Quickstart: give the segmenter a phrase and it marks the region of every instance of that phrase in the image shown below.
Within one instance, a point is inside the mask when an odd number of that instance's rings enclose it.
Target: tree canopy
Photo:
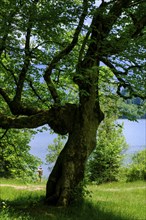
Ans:
[[[146,44],[145,33],[146,18],[145,13],[146,4],[144,0],[114,1],[98,1],[57,1],[19,1],[7,1],[3,0],[1,6],[1,41],[0,46],[1,62],[0,97],[6,104],[4,109],[1,109],[1,127],[16,127],[20,128],[25,127],[35,127],[47,123],[51,124],[50,120],[51,112],[47,110],[54,104],[64,104],[74,102],[69,95],[74,88],[77,94],[79,90],[82,95],[86,96],[88,92],[84,85],[89,83],[91,76],[96,75],[97,61],[100,61],[111,69],[115,76],[115,81],[118,85],[117,92],[121,95],[121,88],[126,88],[130,97],[134,95],[144,98],[145,94],[145,48]],[[78,70],[83,65],[85,69],[89,61],[93,63],[88,67],[90,74],[86,74]],[[22,115],[26,117],[12,118],[8,118],[2,114],[7,109],[9,115]]]
[[[1,58],[0,65],[0,127],[4,129],[13,128],[34,128],[47,124],[57,133],[63,135],[68,134],[68,140],[64,147],[48,180],[46,197],[48,203],[54,203],[60,205],[68,205],[70,198],[70,190],[75,186],[83,179],[85,163],[89,155],[96,146],[96,132],[99,125],[104,117],[104,113],[100,106],[101,96],[103,88],[99,81],[108,79],[109,72],[113,72],[114,76],[111,80],[115,84],[115,88],[111,91],[111,95],[115,94],[126,99],[133,97],[139,97],[143,100],[146,96],[145,92],[146,72],[145,58],[146,46],[146,4],[145,0],[108,0],[110,1],[80,0],[67,1],[61,0],[31,0],[27,1],[9,0],[2,0],[1,4],[0,21],[0,30],[1,34],[0,43],[0,54]],[[108,67],[101,71],[101,65]]]

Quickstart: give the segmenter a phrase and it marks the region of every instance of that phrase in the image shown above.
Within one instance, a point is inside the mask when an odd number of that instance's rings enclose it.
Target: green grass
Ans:
[[[35,182],[28,182],[28,181],[24,179],[19,179],[21,178],[17,179],[14,179],[0,178],[0,184],[4,184],[19,185],[39,185],[37,184],[42,185],[46,184],[47,180],[43,179],[41,183],[40,182],[36,180]]]
[[[0,178],[0,184],[11,184],[15,185],[13,184],[18,185],[24,185],[27,183],[23,180],[17,179],[10,179],[4,178]]]
[[[104,184],[100,186],[93,186],[95,187],[90,186],[89,189],[92,190],[92,194],[94,195],[92,198],[92,203],[98,205],[98,209],[99,209],[104,212],[109,213],[114,213],[115,216],[119,215],[119,219],[125,219],[132,220],[130,219],[141,220],[146,220],[146,192],[145,183],[143,182],[136,182],[132,183],[120,183]],[[112,217],[108,219],[116,219]]]
[[[85,202],[81,204],[75,205],[68,208],[63,208],[49,207],[44,204],[44,200],[45,190],[33,191],[26,189],[20,190],[10,187],[1,187],[0,195],[1,197],[1,209],[0,220],[10,220],[8,219],[17,220],[67,220],[146,220],[146,208],[145,210],[146,202],[146,189],[144,188],[145,184],[144,182],[136,182],[132,183],[117,183],[105,184],[97,186],[93,185],[88,186],[88,188],[91,192],[91,197],[85,198]],[[43,185],[44,183],[39,184]]]

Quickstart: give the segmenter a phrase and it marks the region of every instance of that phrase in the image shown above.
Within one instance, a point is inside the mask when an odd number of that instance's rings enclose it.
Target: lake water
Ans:
[[[127,151],[128,154],[131,154],[143,149],[146,147],[146,119],[137,120],[139,121],[137,122],[133,122],[126,119],[121,119],[117,122],[124,125],[123,133],[126,139],[126,141],[129,146],[128,150]],[[47,153],[47,149],[48,145],[53,143],[54,138],[58,136],[54,134],[50,134],[49,131],[49,130],[41,133],[36,134],[34,138],[34,139],[31,140],[30,144],[31,148],[30,153],[40,158],[43,162],[42,167],[44,172],[44,176],[47,177],[48,177],[49,173],[48,167],[49,166],[45,165],[45,158]]]
[[[146,119],[137,120],[139,121],[137,122],[133,122],[126,119],[122,119],[117,121],[120,123],[124,123],[123,132],[124,135],[127,143],[128,143],[129,146],[128,153],[135,153],[137,151],[144,149],[145,146],[146,148]]]

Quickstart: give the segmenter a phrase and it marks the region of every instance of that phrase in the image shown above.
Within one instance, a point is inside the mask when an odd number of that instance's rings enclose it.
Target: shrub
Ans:
[[[96,182],[98,184],[106,182],[109,182],[118,180],[118,176],[123,158],[123,152],[127,147],[124,136],[122,134],[122,129],[123,129],[121,125],[119,126],[114,123],[114,120],[110,119],[106,119],[102,125],[100,127],[98,133],[97,145],[95,150],[91,155],[87,164],[87,173],[86,175],[88,180],[92,182]]]
[[[126,178],[127,176],[127,181],[144,180],[146,180],[146,149],[145,149],[141,151],[140,151],[133,155],[132,160],[132,162],[127,169]]]

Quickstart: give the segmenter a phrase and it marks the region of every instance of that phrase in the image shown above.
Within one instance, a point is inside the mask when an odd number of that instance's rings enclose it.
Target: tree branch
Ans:
[[[0,56],[1,56],[6,47],[6,41],[8,36],[8,32],[7,34],[5,34],[1,40],[0,45]]]
[[[49,91],[51,92],[52,98],[53,98],[55,103],[60,102],[58,94],[56,89],[54,85],[51,80],[51,76],[53,69],[55,69],[56,66],[58,62],[70,53],[76,45],[77,41],[78,43],[78,38],[84,23],[84,20],[87,14],[88,5],[88,1],[87,0],[83,0],[83,11],[80,18],[78,25],[73,36],[73,38],[70,44],[58,54],[56,55],[48,66],[44,74],[44,78],[48,86]]]
[[[102,4],[98,7],[97,8],[93,17],[92,22],[90,26],[91,32],[91,38],[89,46],[83,62],[82,65],[82,66],[86,66],[86,62],[88,66],[89,61],[90,62],[90,66],[95,65],[95,61],[102,53],[103,55],[103,43],[109,34],[112,28],[112,27],[121,14],[123,10],[123,8],[128,7],[128,6],[131,1],[132,0],[116,0],[118,1],[114,1],[113,5],[107,15],[105,15],[107,9],[106,6],[111,2],[102,2]]]
[[[107,5],[105,4],[102,5],[104,6],[100,8],[100,12],[97,8],[97,10],[94,20],[93,24],[95,28],[98,28],[98,33],[99,35],[99,31],[103,30],[101,31],[104,33],[101,33],[103,35],[104,39],[109,33],[110,32],[113,25],[119,17],[121,14],[123,10],[123,8],[129,7],[127,6],[130,4],[131,0],[116,0],[109,12],[107,16],[104,16],[106,15],[102,13],[105,12],[102,8],[106,6],[103,5]],[[100,17],[98,16],[102,16],[102,20],[100,21],[99,19]],[[100,28],[99,30],[100,24],[102,29],[100,30]],[[99,11],[99,15],[98,13]],[[97,20],[96,18],[97,16]],[[101,24],[99,23],[101,22]]]
[[[131,1],[130,5],[129,6],[131,7],[139,5],[137,4],[145,3],[145,0],[133,0],[135,1]]]
[[[87,32],[85,37],[84,38],[81,48],[79,52],[78,62],[79,64],[82,60],[85,47],[88,39],[91,33],[91,31],[89,28],[88,32]]]
[[[45,103],[45,100],[43,100],[36,90],[34,86],[33,85],[32,81],[28,79],[26,79],[29,84],[30,87],[35,95],[38,99],[39,100],[43,103]]]
[[[8,105],[10,108],[11,104],[11,100],[12,101],[5,90],[1,88],[0,89],[0,94]]]
[[[127,75],[129,70],[131,70],[131,69],[136,67],[141,68],[139,65],[136,65],[128,67],[124,72],[120,71],[117,70],[114,66],[109,60],[105,58],[101,58],[100,60],[107,66],[109,67],[116,77],[118,79],[119,83],[117,90],[117,94],[125,99],[128,99],[134,97],[132,96],[137,97],[138,97],[142,99],[145,99],[146,98],[146,94],[145,96],[143,96],[134,91],[134,89],[131,84],[122,78],[122,76],[126,76]],[[127,88],[130,94],[126,96],[121,93],[121,89],[122,87],[125,88]]]
[[[132,34],[132,38],[135,38],[142,34],[142,31],[146,25],[146,15],[145,15],[135,23],[135,27],[136,29],[134,33]]]
[[[16,85],[17,85],[17,80],[14,73],[12,69],[7,68],[1,60],[0,63],[4,69],[8,72],[10,72],[13,78]]]
[[[26,75],[27,72],[30,64],[30,42],[31,32],[32,26],[30,22],[29,20],[29,22],[26,35],[25,50],[25,54],[24,63],[20,74],[19,77],[16,90],[16,93],[13,100],[15,103],[19,103],[21,101],[21,97],[24,83]]]
[[[7,128],[2,135],[1,137],[0,135],[0,140],[4,138],[6,135],[9,129],[10,128]]]
[[[100,58],[101,61],[108,67],[109,67],[114,74],[121,84],[121,85],[126,86],[130,85],[126,82],[125,81],[121,76],[121,75],[124,76],[122,75],[127,75],[127,72],[118,71],[114,66],[108,59],[104,58]]]
[[[29,115],[27,116],[33,115],[39,113],[40,113],[40,109],[35,108],[26,106],[25,107],[24,103],[19,103],[16,105],[17,104],[12,101],[14,100],[11,100],[7,93],[4,89],[0,88],[0,94],[3,98],[9,107],[9,108],[13,115]]]
[[[1,27],[1,30],[5,30],[6,34],[5,32],[2,38],[1,40],[0,38],[0,58],[3,52],[6,48],[6,43],[8,36],[9,33],[8,29],[9,31],[12,25],[13,19],[13,18],[16,14],[18,10],[18,8],[16,8],[13,12],[13,10],[9,13],[7,18],[5,17],[4,16],[6,16],[6,14],[3,16],[3,21],[5,21],[3,27]]]
[[[14,117],[10,117],[0,114],[0,127],[4,129],[11,128],[19,128],[17,129],[24,128],[35,128],[40,126],[44,126],[42,125],[47,124],[47,113],[49,112],[42,112],[35,115],[29,116],[28,116]]]
[[[40,109],[35,108],[26,106],[25,107],[24,103],[19,103],[16,105],[17,104],[12,101],[14,100],[11,100],[7,93],[4,89],[0,88],[0,94],[3,98],[9,107],[9,108],[13,115],[33,115],[39,113],[40,113]]]
[[[33,115],[29,116],[10,117],[0,113],[0,127],[4,129],[13,128],[19,128],[17,129],[26,128],[36,128],[43,125],[48,124],[56,133],[61,134],[63,135],[68,133],[72,129],[73,123],[77,109],[77,106],[73,104],[67,104],[63,106],[51,106],[53,107],[48,110],[45,110]]]
[[[30,15],[28,20],[28,24],[26,33],[25,44],[25,48],[24,50],[25,54],[24,59],[24,63],[20,73],[18,81],[15,95],[13,99],[13,102],[17,104],[18,103],[20,103],[21,99],[22,92],[27,72],[29,68],[31,58],[30,43],[31,33],[33,25],[33,16],[35,12],[36,6],[36,5],[38,2],[38,0],[34,0],[36,1],[33,1],[31,6],[30,9]]]

